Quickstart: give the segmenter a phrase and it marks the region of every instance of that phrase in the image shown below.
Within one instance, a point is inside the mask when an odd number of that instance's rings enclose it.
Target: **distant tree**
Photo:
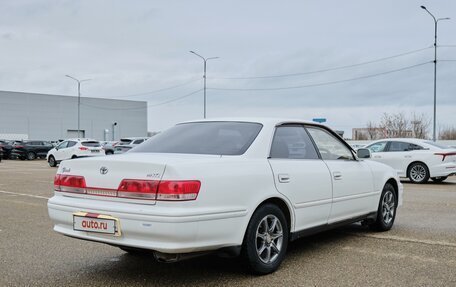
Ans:
[[[369,140],[376,140],[378,136],[378,128],[374,122],[370,121],[367,123],[367,135]]]
[[[411,129],[415,138],[418,138],[423,139],[427,138],[429,126],[430,126],[430,119],[426,117],[426,115],[422,113],[422,114],[417,115],[416,113],[413,113],[410,121]]]
[[[381,128],[382,128],[386,131],[387,137],[408,137],[410,136],[409,129],[409,122],[405,116],[404,113],[400,112],[401,113],[392,114],[384,113],[381,120],[380,127]]]
[[[448,128],[444,128],[439,131],[439,139],[442,140],[456,140],[456,128],[454,127],[446,127]]]

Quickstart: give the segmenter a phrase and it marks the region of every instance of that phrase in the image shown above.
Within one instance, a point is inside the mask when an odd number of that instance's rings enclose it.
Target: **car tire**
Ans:
[[[379,231],[387,231],[391,229],[393,225],[395,220],[397,207],[398,203],[397,201],[396,190],[390,183],[386,183],[384,187],[380,198],[377,213],[377,217],[375,221],[370,226],[372,230]]]
[[[75,159],[79,157],[75,156],[77,155],[73,155],[71,158],[71,159]]]
[[[48,163],[50,167],[56,167],[57,164],[55,158],[51,155],[50,157],[49,155],[48,162]]]
[[[36,154],[33,152],[28,152],[26,156],[27,160],[35,160],[36,158]]]
[[[440,183],[444,181],[448,178],[447,176],[443,176],[441,177],[433,177],[431,178],[433,182],[438,183]]]
[[[285,216],[278,206],[271,204],[264,204],[255,211],[250,221],[245,234],[241,254],[248,269],[255,274],[262,275],[271,273],[278,269],[285,256],[288,243],[289,231],[287,222]]]
[[[423,163],[419,162],[415,162],[409,166],[407,175],[408,177],[412,183],[422,184],[428,182],[430,176],[428,167]]]
[[[107,151],[106,150],[105,155],[112,155],[115,154],[111,151]]]

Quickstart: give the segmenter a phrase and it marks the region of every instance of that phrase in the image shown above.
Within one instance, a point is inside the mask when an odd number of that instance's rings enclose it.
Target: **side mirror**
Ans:
[[[362,159],[371,158],[371,153],[369,149],[365,148],[361,148],[357,150],[357,154],[358,158]]]

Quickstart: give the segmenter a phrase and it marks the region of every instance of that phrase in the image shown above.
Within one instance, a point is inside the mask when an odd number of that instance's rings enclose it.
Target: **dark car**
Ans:
[[[1,145],[0,148],[0,163],[3,157],[3,149]]]
[[[13,144],[13,148],[11,152],[11,158],[18,158],[23,160],[27,159],[29,160],[33,160],[39,157],[42,158],[46,157],[48,151],[52,149],[53,145],[50,142],[46,141],[28,140],[30,141],[24,141]]]
[[[0,146],[3,150],[3,159],[9,159],[11,154],[11,152],[13,148],[13,144],[21,142],[22,141],[12,141],[0,140]]]

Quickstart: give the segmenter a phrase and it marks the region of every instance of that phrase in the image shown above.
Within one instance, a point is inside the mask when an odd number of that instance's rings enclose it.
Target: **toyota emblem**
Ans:
[[[100,172],[103,176],[104,175],[108,173],[108,168],[107,168],[103,166],[103,167],[100,168]]]

